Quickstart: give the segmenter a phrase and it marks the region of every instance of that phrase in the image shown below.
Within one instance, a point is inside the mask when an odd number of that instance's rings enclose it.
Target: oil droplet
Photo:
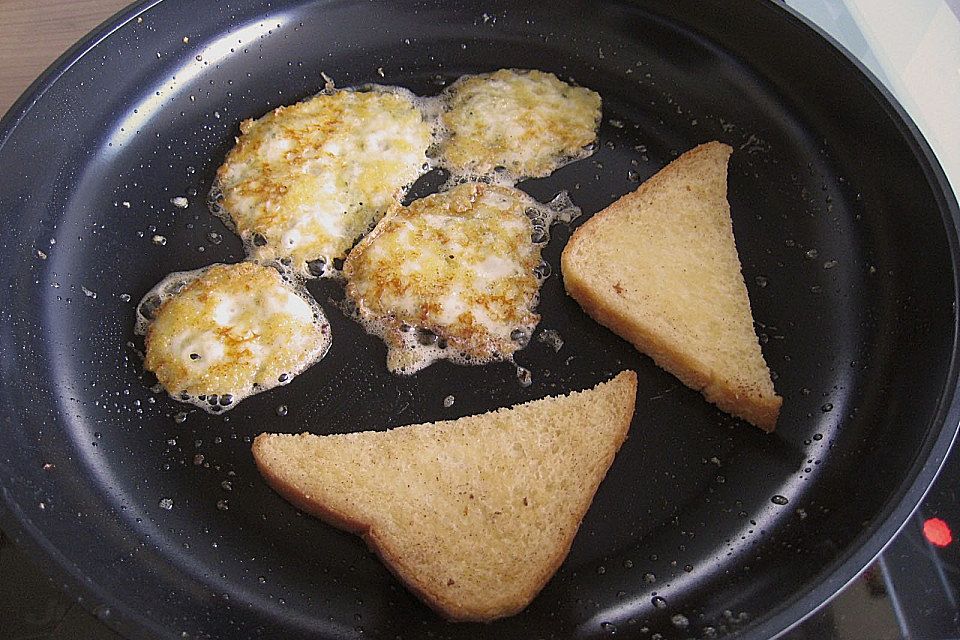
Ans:
[[[606,569],[603,565],[599,565],[597,569],[597,575],[601,575],[605,574],[606,570]]]
[[[164,246],[168,240],[164,236],[160,235],[154,235],[152,238],[152,242],[157,246]]]
[[[517,366],[517,377],[521,387],[529,387],[532,383],[532,375],[529,369],[523,367]]]
[[[814,441],[818,441],[822,440],[823,436],[824,435],[820,433],[816,433],[815,435],[814,433],[813,439]]]
[[[656,596],[651,599],[652,604],[659,609],[663,609],[667,607],[667,603],[665,599],[659,596]]]
[[[646,583],[651,584],[655,583],[656,582],[656,578],[655,574],[649,572],[644,574],[643,579]]]
[[[122,302],[127,303],[131,301],[131,297],[128,293],[123,293],[119,295],[119,298]]]
[[[600,628],[611,635],[615,635],[617,632],[617,627],[613,623],[607,622],[603,622],[600,624]]]
[[[222,499],[217,501],[216,506],[218,510],[224,511],[228,510],[229,506],[229,504],[227,500]]]
[[[171,498],[162,498],[159,502],[159,507],[165,510],[172,510],[174,503]]]
[[[529,340],[529,334],[525,330],[521,329],[516,329],[511,332],[510,338],[514,341],[522,348],[528,344]]]
[[[832,403],[824,403],[826,404],[822,405],[821,410],[825,413],[832,411],[834,407]]]
[[[831,260],[824,262],[823,267],[826,270],[832,269],[838,265],[838,261],[834,260]]]
[[[177,424],[182,424],[186,421],[188,413],[184,412],[180,412],[174,415],[174,422]]]
[[[814,248],[815,249],[810,249],[805,252],[805,257],[808,259],[812,259],[810,260],[817,258],[819,254],[818,250]]]
[[[676,614],[671,617],[671,621],[675,627],[679,629],[683,629],[689,626],[689,621],[687,617],[682,614]]]
[[[443,405],[445,408],[449,408],[453,406],[455,399],[453,395],[449,395],[445,397],[443,401]]]
[[[776,495],[771,498],[771,502],[778,505],[782,506],[788,504],[789,500],[784,496],[780,495]]]
[[[552,329],[548,329],[540,332],[537,337],[538,341],[548,346],[554,350],[554,352],[559,352],[565,342],[558,331]]]
[[[261,584],[265,584],[266,582],[266,578],[263,576],[259,576],[258,578],[258,582]]]
[[[755,281],[758,287],[764,288],[770,283],[767,277],[762,275],[758,275],[755,277]]]
[[[552,268],[550,264],[544,260],[541,260],[537,267],[534,268],[533,272],[535,277],[539,280],[543,281],[550,277],[552,272]]]
[[[282,417],[287,415],[288,413],[288,407],[285,405],[279,405],[276,409],[276,413],[277,415]]]

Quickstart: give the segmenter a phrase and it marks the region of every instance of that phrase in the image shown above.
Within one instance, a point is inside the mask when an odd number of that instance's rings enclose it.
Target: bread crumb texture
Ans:
[[[595,388],[449,421],[407,426],[386,431],[323,436],[262,434],[253,442],[254,459],[268,483],[296,506],[335,525],[363,536],[367,543],[414,593],[450,620],[488,621],[516,613],[526,607],[563,562],[581,521],[629,429],[636,395],[636,375],[626,371]]]
[[[734,238],[727,193],[727,165],[732,149],[723,143],[711,142],[687,151],[639,187],[594,216],[574,233],[563,253],[561,263],[565,287],[590,316],[624,338],[719,407],[769,432],[774,429],[782,400],[776,393],[753,326],[752,313]]]

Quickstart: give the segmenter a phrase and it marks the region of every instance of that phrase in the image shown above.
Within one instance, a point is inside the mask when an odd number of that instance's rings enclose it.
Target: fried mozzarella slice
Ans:
[[[387,368],[396,373],[413,373],[441,357],[463,363],[478,364],[510,358],[515,351],[525,346],[540,318],[534,310],[545,273],[540,254],[547,239],[547,230],[556,213],[515,188],[478,183],[467,183],[415,201],[406,207],[396,207],[351,251],[344,266],[347,298],[367,331],[382,338],[388,347]]]
[[[535,70],[502,69],[493,73],[461,77],[441,95],[445,105],[440,117],[442,139],[437,152],[437,163],[455,174],[476,175],[490,174],[501,167],[516,179],[546,176],[565,164],[589,155],[596,140],[601,114],[601,98],[596,92],[562,82],[553,74]]]
[[[332,275],[332,260],[344,258],[356,239],[368,231],[393,203],[398,202],[410,185],[428,169],[426,152],[433,139],[433,120],[420,107],[421,101],[405,89],[371,85],[362,90],[337,90],[324,92],[294,105],[280,107],[258,119],[241,122],[241,134],[219,171],[210,197],[213,210],[242,237],[251,258],[264,263],[279,260],[308,276]]]
[[[160,384],[176,399],[194,404],[214,413],[229,409],[248,396],[288,382],[325,355],[331,343],[330,327],[321,309],[308,293],[285,279],[276,269],[251,262],[236,264],[217,264],[194,271],[173,273],[153,288],[138,305],[138,333],[145,335],[145,368],[155,374]]]

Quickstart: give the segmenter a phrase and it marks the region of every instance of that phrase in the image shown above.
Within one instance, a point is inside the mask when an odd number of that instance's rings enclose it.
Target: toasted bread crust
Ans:
[[[668,188],[674,181],[683,181],[683,176],[690,166],[700,163],[725,163],[732,150],[718,141],[697,146],[681,156],[641,185],[637,190],[624,196],[592,217],[576,230],[562,253],[561,263],[564,285],[569,295],[575,299],[589,316],[633,344],[638,350],[648,355],[661,367],[674,375],[688,386],[701,392],[706,399],[725,411],[741,418],[768,432],[774,431],[782,402],[781,397],[757,384],[738,384],[734,381],[721,378],[696,350],[680,348],[664,339],[657,328],[635,312],[617,290],[604,287],[589,271],[589,245],[605,226],[616,225],[632,211],[642,210],[653,194]],[[739,269],[737,274],[749,312],[749,299]],[[725,204],[726,193],[724,180],[723,200]],[[617,256],[628,261],[630,256]]]
[[[407,558],[402,546],[383,534],[377,522],[332,508],[318,496],[308,495],[285,475],[286,467],[269,449],[271,440],[277,434],[261,434],[254,441],[252,449],[256,464],[267,483],[278,493],[296,507],[334,526],[361,536],[368,546],[406,587],[429,606],[451,621],[488,622],[514,614],[525,608],[555,573],[567,556],[581,521],[589,507],[596,490],[626,437],[632,419],[636,393],[636,374],[626,370],[604,385],[616,385],[629,400],[619,413],[622,417],[611,429],[612,434],[595,466],[597,471],[590,479],[591,485],[572,506],[571,512],[577,517],[556,524],[561,535],[554,543],[547,558],[529,567],[525,574],[524,588],[505,597],[498,593],[488,593],[482,601],[457,600],[456,594],[436,589]],[[431,428],[433,424],[399,427],[404,429]],[[555,400],[546,398],[525,405]],[[278,437],[319,437],[304,435]]]
[[[389,540],[379,535],[375,524],[335,511],[305,495],[302,490],[276,473],[270,465],[265,463],[261,447],[265,438],[273,434],[263,433],[256,437],[253,444],[254,459],[261,474],[272,489],[298,509],[335,527],[359,536],[386,567],[409,591],[435,611],[452,622],[489,622],[515,614],[525,608],[557,570],[568,553],[573,539],[572,534],[566,547],[558,552],[548,571],[543,571],[537,579],[538,587],[529,594],[529,598],[515,601],[506,606],[493,607],[481,605],[468,607],[444,597],[442,593],[434,591],[420,579],[414,568],[407,565],[401,552],[391,546]]]
[[[575,299],[591,318],[631,343],[635,348],[651,357],[657,365],[674,375],[687,386],[702,393],[706,399],[726,412],[741,418],[769,433],[774,431],[782,402],[781,396],[767,396],[748,389],[738,390],[717,383],[702,366],[693,354],[678,352],[663,345],[662,341],[645,327],[624,316],[610,301],[609,296],[605,296],[576,275],[567,275],[568,270],[564,268],[564,284],[569,295]]]

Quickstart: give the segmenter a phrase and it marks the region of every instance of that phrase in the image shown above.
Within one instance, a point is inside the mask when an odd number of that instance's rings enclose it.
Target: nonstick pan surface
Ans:
[[[169,0],[131,7],[65,55],[6,116],[0,129],[0,255],[2,260],[0,458],[2,522],[102,619],[128,637],[195,638],[460,638],[717,637],[733,633],[769,638],[796,623],[853,578],[898,530],[932,480],[956,432],[957,205],[928,147],[891,97],[836,45],[778,3],[755,1],[557,3],[473,2],[192,2]],[[385,348],[330,304],[343,295],[337,282],[309,283],[333,323],[334,343],[328,357],[286,386],[251,398],[224,416],[210,416],[152,391],[133,332],[134,304],[164,274],[244,257],[240,243],[205,207],[205,194],[242,121],[317,92],[327,72],[341,87],[377,81],[432,95],[460,75],[503,67],[542,68],[596,90],[605,100],[599,147],[595,155],[521,187],[543,200],[566,188],[585,214],[570,227],[557,226],[545,255],[555,271],[543,287],[540,329],[555,329],[565,341],[558,352],[535,339],[516,359],[533,372],[533,385],[522,388],[510,364],[468,368],[440,362],[406,379],[385,372]],[[250,457],[250,440],[261,431],[335,433],[451,418],[593,385],[627,367],[639,373],[639,398],[631,434],[602,485],[562,568],[525,612],[488,626],[445,623],[408,594],[358,539],[297,512],[262,483]],[[714,139],[733,145],[728,188],[736,236],[764,354],[785,400],[777,431],[770,436],[724,415],[588,317],[564,294],[557,259],[573,228],[695,144]],[[433,175],[416,188],[422,196],[442,180]],[[185,210],[170,203],[180,195],[190,202]]]

